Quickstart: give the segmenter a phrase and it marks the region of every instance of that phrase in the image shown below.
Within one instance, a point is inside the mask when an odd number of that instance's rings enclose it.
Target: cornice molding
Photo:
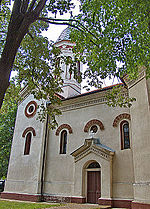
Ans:
[[[93,153],[97,155],[102,158],[103,158],[108,161],[110,161],[110,157],[109,154],[106,153],[101,150],[96,148],[95,146],[94,148],[94,145],[90,147],[89,148],[82,152],[78,155],[75,157],[75,163],[80,160],[86,156],[91,153]]]
[[[71,100],[63,101],[62,106],[60,108],[61,111],[64,112],[76,109],[84,108],[90,106],[98,105],[101,104],[105,104],[107,102],[106,93],[102,92],[98,93],[94,93],[97,95],[92,96],[94,95],[87,95],[83,97],[82,97],[82,94],[81,96],[77,98],[71,98]],[[125,91],[120,95],[124,96],[128,96],[128,91],[127,90]],[[83,98],[84,98],[84,100],[83,102],[82,99]],[[77,100],[75,101],[73,101],[73,99]],[[86,96],[87,98],[86,100],[85,98]],[[90,100],[89,98],[90,96]],[[69,105],[68,103],[69,101]],[[95,98],[92,98],[93,97]]]
[[[64,112],[67,111],[69,111],[75,109],[84,108],[84,107],[96,105],[102,103],[106,103],[107,100],[106,97],[104,97],[97,99],[89,100],[82,102],[80,102],[73,104],[60,107],[60,110]]]

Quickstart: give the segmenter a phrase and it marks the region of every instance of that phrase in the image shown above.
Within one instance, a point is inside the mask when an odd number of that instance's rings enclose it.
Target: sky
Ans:
[[[55,42],[61,33],[67,26],[65,25],[58,25],[50,24],[48,31],[43,33],[45,35],[50,39],[48,40],[51,40]],[[80,4],[78,0],[72,0],[73,4],[74,2],[75,7],[72,11],[72,14],[75,15],[79,14],[79,6]],[[66,13],[68,14],[61,15],[57,14],[56,18],[58,19],[60,18],[65,19],[69,19],[70,17],[70,13]]]

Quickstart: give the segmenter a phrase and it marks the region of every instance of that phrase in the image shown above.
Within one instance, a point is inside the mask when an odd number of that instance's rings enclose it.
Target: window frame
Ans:
[[[31,147],[32,133],[30,132],[29,131],[26,135],[25,142],[24,151],[24,155],[29,155],[30,153]]]
[[[130,149],[131,148],[130,137],[130,129],[129,122],[127,120],[123,120],[122,122],[121,120],[120,127],[121,141],[121,150]],[[128,124],[128,138],[129,146],[126,147],[125,142],[125,136],[123,128],[125,124]]]
[[[67,148],[68,134],[67,130],[62,130],[60,134],[60,147],[59,154],[67,154]]]

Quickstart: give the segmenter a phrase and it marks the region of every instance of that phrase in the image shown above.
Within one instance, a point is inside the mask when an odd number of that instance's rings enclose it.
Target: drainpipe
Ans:
[[[44,143],[43,158],[42,165],[41,180],[41,201],[44,201],[43,191],[44,185],[44,176],[45,166],[46,152],[47,141],[48,129],[48,120],[49,118],[47,113],[46,122],[45,135],[44,139]]]

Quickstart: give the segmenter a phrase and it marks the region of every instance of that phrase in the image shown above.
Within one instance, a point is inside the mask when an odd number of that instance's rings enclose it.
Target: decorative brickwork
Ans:
[[[107,199],[99,198],[98,203],[99,205],[103,205],[112,207],[117,208],[126,208],[131,209],[131,204],[132,200],[124,200],[120,199],[120,200]]]
[[[102,122],[100,120],[94,119],[92,120],[91,120],[86,124],[84,128],[84,132],[88,132],[90,127],[93,125],[98,125],[100,128],[100,130],[104,130],[104,126]]]
[[[131,202],[133,201],[129,200],[113,200],[113,207],[116,208],[126,208],[131,209]]]
[[[33,133],[33,136],[36,136],[36,133],[34,128],[30,127],[29,127],[25,129],[22,135],[22,137],[25,137],[26,133],[31,132]]]
[[[77,203],[81,204],[86,202],[86,198],[84,197],[71,197],[57,196],[48,195],[44,195],[44,197],[43,195],[44,201],[48,201],[58,203]]]
[[[113,123],[113,127],[117,127],[120,121],[124,119],[132,120],[131,119],[130,114],[126,113],[124,113],[119,115],[114,119]]]
[[[29,118],[33,117],[36,114],[37,108],[38,106],[37,103],[35,101],[31,101],[27,105],[25,109],[25,116]],[[31,107],[33,108],[30,110]],[[32,109],[34,109],[32,110]],[[32,111],[30,112],[30,111]]]
[[[105,199],[99,198],[98,200],[98,204],[101,205],[109,206],[112,207],[113,206],[113,202],[112,199]]]
[[[135,209],[150,209],[150,204],[146,204],[142,203],[132,202],[131,205],[132,207],[130,208]]]
[[[55,134],[57,135],[55,136],[59,136],[60,131],[64,129],[68,129],[69,133],[72,134],[73,132],[73,131],[70,125],[66,124],[64,124],[60,125],[57,129]]]
[[[23,194],[12,193],[2,192],[0,196],[1,198],[8,199],[20,200],[25,201],[40,202],[41,200],[41,195],[40,194],[38,195],[39,194],[35,195]]]

